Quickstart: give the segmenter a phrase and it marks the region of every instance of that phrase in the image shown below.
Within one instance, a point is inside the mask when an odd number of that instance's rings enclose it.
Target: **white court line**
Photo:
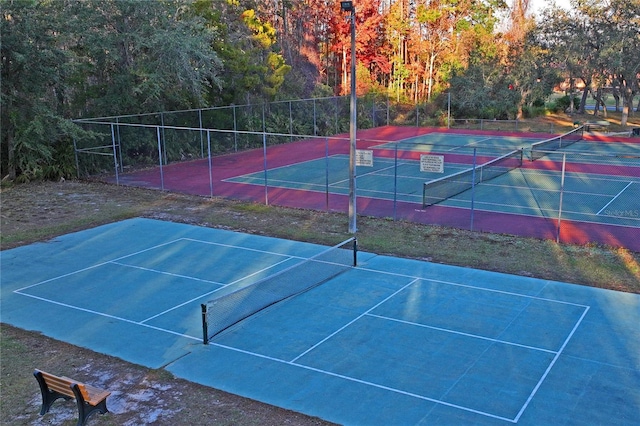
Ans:
[[[183,240],[217,246],[229,248],[233,248],[265,254],[269,254],[284,257],[293,258],[297,258],[302,260],[306,260],[306,258],[290,254],[285,254],[277,252],[255,249],[247,247],[234,245],[202,240],[199,240],[191,238],[180,238]]]
[[[243,277],[212,291],[201,294],[185,302],[168,309],[153,316],[143,320],[142,323],[149,321],[158,317],[181,307],[185,305],[193,302],[198,299],[208,296],[217,292],[232,285],[247,279],[251,277],[273,268],[288,261],[294,257],[289,257],[281,261],[250,274]]]
[[[283,170],[289,168],[295,167],[302,164],[315,162],[320,161],[324,162],[327,158],[323,152],[321,157],[306,160],[294,163],[276,167],[268,168],[267,171],[268,172],[276,170]],[[238,179],[245,178],[251,175],[257,174],[264,173],[264,170],[261,171],[233,176],[222,180],[226,182],[229,181],[233,181],[234,179]],[[337,158],[345,154],[332,154],[327,157],[330,158]]]
[[[546,298],[501,290],[494,289],[447,281],[429,278],[412,276],[410,275],[367,268],[358,266],[357,269],[386,275],[408,278],[416,278],[425,281],[429,281],[444,284],[461,287],[474,289],[492,292],[502,294],[550,302],[569,305],[579,307],[586,308],[589,306],[580,304]]]
[[[136,269],[150,272],[155,273],[161,275],[165,275],[180,278],[184,278],[189,280],[202,282],[206,283],[217,284],[215,285],[225,286],[225,284],[218,282],[199,278],[190,276],[173,273],[154,269],[138,266],[114,261],[112,262],[106,262],[109,264],[113,264],[121,266],[128,268]]]
[[[39,282],[13,291],[14,293],[59,305],[104,316],[153,328],[170,333],[183,336],[182,334],[159,328],[147,325],[146,322],[179,308],[198,299],[208,296],[222,289],[264,272],[292,259],[303,260],[307,258],[302,257],[273,252],[254,249],[238,246],[218,243],[188,238],[180,238],[174,240],[132,253],[107,261]],[[219,285],[220,287],[212,291],[201,294],[188,301],[174,306],[160,313],[145,319],[141,322],[137,322],[82,308],[23,292],[34,287],[106,265],[111,264],[182,278]],[[151,269],[119,262],[121,260],[181,241],[187,241],[234,248],[280,256],[285,258],[281,261],[261,269],[227,284],[211,281],[189,276]],[[194,337],[183,335],[192,338]]]
[[[487,138],[476,140],[474,140],[469,143],[463,145],[463,147],[467,147],[476,146],[481,143],[490,140],[492,140],[492,138],[487,137]]]
[[[365,314],[368,316],[414,326],[431,329],[448,333],[460,335],[477,339],[489,341],[495,343],[499,343],[511,346],[519,347],[536,351],[551,353],[556,354],[557,352],[552,350],[526,345],[516,343],[469,333],[461,332],[449,329],[422,324],[410,321],[401,320],[396,318],[372,314]]]
[[[517,421],[505,417],[459,405],[436,399],[398,389],[368,381],[363,380],[352,377],[339,374],[305,365],[297,364],[291,364],[299,367],[331,376],[366,385],[391,392],[408,396],[418,399],[423,400],[450,407],[496,419],[507,421],[511,423],[517,423]]]
[[[589,306],[575,303],[556,300],[499,290],[490,289],[469,285],[409,276],[409,275],[366,269],[373,272],[414,279],[412,281],[357,317],[317,343],[290,361],[280,359],[212,342],[208,344],[278,362],[295,366],[350,381],[405,395],[489,417],[506,421],[513,423],[517,423],[524,412],[578,328],[589,310]],[[412,324],[467,336],[511,345],[548,353],[556,354],[514,419],[509,418],[436,399],[367,381],[343,375],[297,363],[299,359],[364,316],[369,316]],[[490,338],[417,324],[395,319],[369,314],[372,310],[420,280],[431,281],[445,284],[515,296],[585,308],[582,314],[558,351],[554,351]]]
[[[598,215],[599,215],[625,191],[628,188],[634,183],[632,182],[630,182],[616,195],[604,206],[595,214]]]
[[[103,313],[96,311],[60,302],[55,301],[37,296],[26,293],[22,293],[17,290],[13,292],[28,297],[50,303],[72,309],[92,314],[99,316],[113,319],[136,325],[145,327],[170,334],[198,341],[201,341],[201,338],[198,338],[188,335],[157,327],[120,317]]]
[[[236,352],[245,354],[272,361],[297,367],[322,374],[369,386],[387,391],[446,406],[505,421],[512,423],[517,423],[512,419],[477,410],[467,407],[428,397],[368,381],[363,380],[352,377],[313,367],[306,365],[280,359],[249,351],[216,343],[210,342],[209,345],[218,347]]]
[[[267,181],[269,186],[278,186],[278,184],[287,189],[312,190],[307,188],[308,187],[314,188],[315,187],[322,188],[326,188],[326,183],[318,183],[304,182],[293,180],[276,179],[271,177]],[[243,182],[235,182],[249,185],[253,185],[264,186],[264,176],[243,176]],[[305,185],[305,187],[300,187],[301,184]]]
[[[548,375],[570,340],[574,334],[589,310],[589,307],[585,307],[585,309],[582,315],[577,322],[574,327],[565,340],[564,344],[561,347],[534,388],[523,406],[520,411],[514,419],[514,422],[517,423],[529,404]]]
[[[97,264],[84,268],[49,279],[15,290],[13,291],[18,292],[37,286],[53,281],[73,275],[92,269],[114,262],[142,253],[180,241],[182,239],[177,239],[161,244],[136,252]]]
[[[291,360],[292,364],[300,358],[308,353],[326,341],[363,317],[371,311],[407,288],[415,283],[420,278],[417,278],[412,281],[396,291],[383,300],[349,322],[320,341],[314,345]]]

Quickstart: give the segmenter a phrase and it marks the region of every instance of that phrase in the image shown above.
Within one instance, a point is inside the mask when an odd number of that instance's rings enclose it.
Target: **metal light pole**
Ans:
[[[356,89],[356,43],[355,20],[355,8],[352,1],[341,1],[341,9],[345,12],[351,12],[349,17],[351,24],[351,83],[350,114],[350,151],[349,174],[349,232],[355,234],[357,230],[356,221],[356,169],[355,165],[356,147],[357,115],[356,102],[357,104]]]

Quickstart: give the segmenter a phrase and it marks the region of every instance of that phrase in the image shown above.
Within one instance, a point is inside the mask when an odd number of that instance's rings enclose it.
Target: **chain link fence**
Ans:
[[[78,120],[78,124],[94,136],[74,143],[79,178],[97,178],[115,183],[194,193],[199,195],[246,199],[271,204],[294,205],[295,201],[286,197],[282,189],[308,192],[297,195],[302,207],[344,211],[347,188],[340,183],[346,180],[348,155],[349,99],[345,97],[281,102],[266,105],[248,105]],[[421,155],[440,155],[451,170],[481,170],[482,165],[509,152],[492,147],[489,153],[461,153],[458,145],[420,143],[418,148],[399,148],[397,143],[378,138],[358,140],[358,149],[372,152],[374,167],[357,167],[358,214],[362,214],[480,231],[532,236],[574,243],[596,242],[627,247],[640,244],[640,223],[640,143],[618,144],[620,152],[598,152],[598,143],[583,152],[550,151],[525,149],[522,163],[486,182],[481,182],[427,208],[424,202],[424,183],[438,178],[420,171]],[[384,100],[370,98],[358,103],[359,135],[364,129],[389,125],[411,127],[413,135],[426,111],[413,107],[392,106]],[[483,130],[532,130],[521,122],[473,122]],[[469,120],[463,123],[450,122],[456,129],[473,123]]]

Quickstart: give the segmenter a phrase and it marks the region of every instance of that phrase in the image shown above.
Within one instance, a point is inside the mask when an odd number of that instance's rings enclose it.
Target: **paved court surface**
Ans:
[[[164,368],[179,377],[342,424],[365,425],[471,424],[502,425],[638,424],[640,408],[640,295],[384,256],[360,252],[358,266],[313,289],[263,311],[214,337],[208,345],[203,345],[200,304],[215,298],[219,289],[252,284],[326,250],[323,246],[145,219],[132,219],[56,238],[50,241],[1,252],[1,322],[40,332],[54,338],[152,368]]]

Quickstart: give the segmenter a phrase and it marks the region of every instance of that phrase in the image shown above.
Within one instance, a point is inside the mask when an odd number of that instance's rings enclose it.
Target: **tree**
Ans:
[[[215,35],[199,17],[187,14],[182,1],[132,2],[109,0],[91,2],[68,0],[16,0],[3,3],[1,24],[2,40],[2,173],[10,178],[33,179],[45,177],[54,178],[73,175],[73,139],[92,137],[72,123],[69,119],[90,115],[133,113],[199,106],[205,105],[206,88],[220,83],[221,63],[211,47]]]
[[[639,92],[640,66],[640,0],[609,0],[602,9],[596,8],[584,8],[584,13],[588,15],[597,32],[603,36],[604,40],[602,48],[599,52],[598,61],[602,67],[601,76],[603,80],[607,77],[623,96],[623,105],[621,121],[621,126],[626,126],[629,115],[633,114],[633,97]]]
[[[74,29],[75,42],[71,47],[84,66],[83,77],[76,80],[83,86],[79,91],[87,94],[81,106],[90,114],[134,113],[201,106],[206,104],[207,87],[220,86],[221,61],[211,46],[217,35],[214,29],[206,26],[202,18],[194,15],[177,0],[166,0],[155,2],[131,2],[112,0],[104,0],[98,3],[72,2],[63,12]]]
[[[65,23],[60,19],[52,4],[42,4],[34,0],[23,0],[4,4],[0,21],[2,74],[2,175],[12,180],[22,174],[31,178],[43,176],[47,167],[54,161],[55,144],[68,128],[61,118],[69,94],[65,79],[69,75],[71,64],[70,54],[61,47],[61,27],[64,33]]]
[[[250,103],[254,100],[273,100],[291,68],[286,62],[279,49],[275,27],[272,22],[274,15],[270,13],[266,14],[256,7],[256,2],[248,1],[228,0],[212,2],[208,0],[196,0],[193,7],[198,16],[204,17],[210,27],[215,28],[217,36],[212,43],[213,48],[221,59],[226,72],[221,77],[221,87],[211,92],[210,103],[227,105],[233,103]]]
[[[541,28],[540,39],[555,56],[555,63],[564,65],[565,76],[572,80],[576,77],[581,78],[586,86],[581,103],[580,112],[584,113],[584,105],[590,89],[599,103],[603,104],[600,94],[604,86],[611,85],[623,98],[622,125],[626,125],[629,114],[633,113],[633,97],[638,91],[638,81],[640,73],[640,0],[623,0],[595,1],[575,0],[573,12],[569,13],[555,9],[548,13]]]
[[[511,119],[516,117],[517,107],[521,95],[516,91],[505,69],[500,63],[500,59],[497,55],[488,54],[479,49],[472,52],[469,61],[469,66],[462,70],[454,70],[451,80],[452,108],[454,116],[483,118],[488,119]]]

